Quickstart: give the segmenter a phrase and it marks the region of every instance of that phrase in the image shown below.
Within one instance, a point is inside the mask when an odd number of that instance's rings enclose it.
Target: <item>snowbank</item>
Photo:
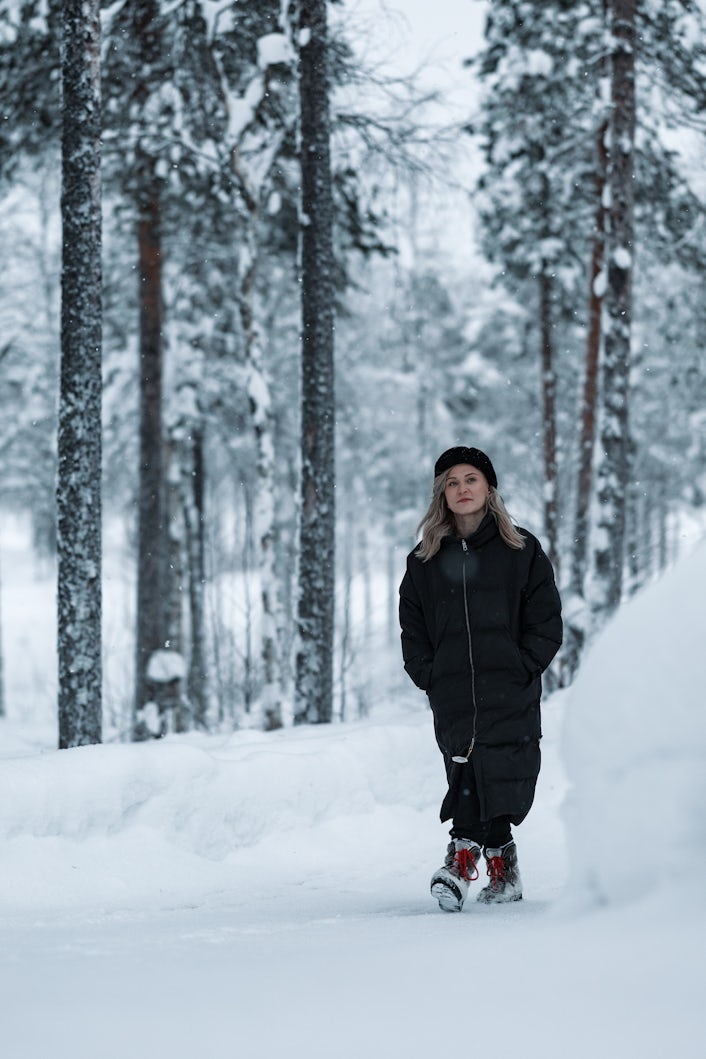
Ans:
[[[706,658],[704,607],[706,579],[706,545],[620,609],[588,654],[567,702],[562,747],[571,789],[564,808],[569,850],[571,890],[600,902],[625,902],[670,885],[677,899],[688,899],[689,890],[700,893],[706,860]]]
[[[3,845],[3,871],[0,877],[0,900],[3,904],[46,905],[131,898],[141,899],[167,889],[175,893],[223,885],[223,875],[218,866],[236,852],[277,834],[284,836],[327,820],[374,812],[379,805],[401,805],[420,810],[440,797],[442,771],[427,710],[397,723],[313,727],[270,733],[242,731],[228,737],[175,736],[155,743],[85,747],[6,759],[0,769],[0,841]]]

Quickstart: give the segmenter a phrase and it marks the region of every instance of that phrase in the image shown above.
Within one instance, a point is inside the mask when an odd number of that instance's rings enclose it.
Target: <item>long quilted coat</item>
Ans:
[[[467,755],[476,779],[483,820],[506,814],[514,824],[520,823],[531,807],[540,766],[541,720],[540,716],[541,676],[559,648],[562,638],[561,606],[551,565],[535,536],[520,528],[527,542],[522,550],[512,549],[501,539],[495,518],[487,513],[477,531],[467,538],[445,537],[438,553],[425,563],[411,551],[400,589],[400,615],[404,667],[416,685],[427,692],[434,719],[435,735],[446,764],[449,790],[441,810],[442,821],[452,817],[461,767],[452,763],[453,755]]]

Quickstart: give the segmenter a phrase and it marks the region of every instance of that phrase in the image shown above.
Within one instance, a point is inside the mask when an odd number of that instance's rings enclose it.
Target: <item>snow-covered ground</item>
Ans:
[[[437,822],[443,775],[423,697],[412,686],[365,721],[322,728],[169,738],[159,743],[51,750],[23,707],[0,723],[0,1038],[6,1059],[180,1059],[234,1057],[397,1057],[508,1052],[524,1057],[653,1057],[706,1054],[701,1006],[705,977],[706,739],[703,587],[706,582],[706,548],[702,548],[622,610],[594,647],[575,686],[544,703],[543,767],[535,808],[517,833],[526,899],[505,909],[468,904],[461,915],[442,914],[428,895],[428,878],[443,856],[447,831]],[[3,622],[17,632],[6,601]]]

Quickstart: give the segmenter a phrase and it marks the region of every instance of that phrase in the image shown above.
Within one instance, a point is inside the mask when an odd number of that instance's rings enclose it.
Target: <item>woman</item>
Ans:
[[[561,607],[551,564],[534,535],[513,525],[498,492],[496,473],[488,456],[476,448],[456,447],[445,451],[436,462],[432,501],[420,525],[422,541],[410,554],[399,594],[404,667],[417,686],[427,692],[433,713],[436,738],[446,766],[448,791],[441,808],[441,821],[453,820],[445,863],[431,878],[431,892],[445,911],[461,911],[471,881],[478,879],[481,850],[485,857],[489,881],[477,898],[487,904],[520,900],[523,892],[511,826],[520,824],[530,810],[540,766],[540,714],[541,676],[560,647],[562,636]]]

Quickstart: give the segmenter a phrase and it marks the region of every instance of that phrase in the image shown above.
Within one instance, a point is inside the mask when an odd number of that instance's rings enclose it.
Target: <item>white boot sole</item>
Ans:
[[[459,897],[456,893],[441,881],[435,881],[431,887],[431,893],[433,897],[437,899],[440,907],[443,911],[450,912],[460,912],[463,907],[464,899]]]

